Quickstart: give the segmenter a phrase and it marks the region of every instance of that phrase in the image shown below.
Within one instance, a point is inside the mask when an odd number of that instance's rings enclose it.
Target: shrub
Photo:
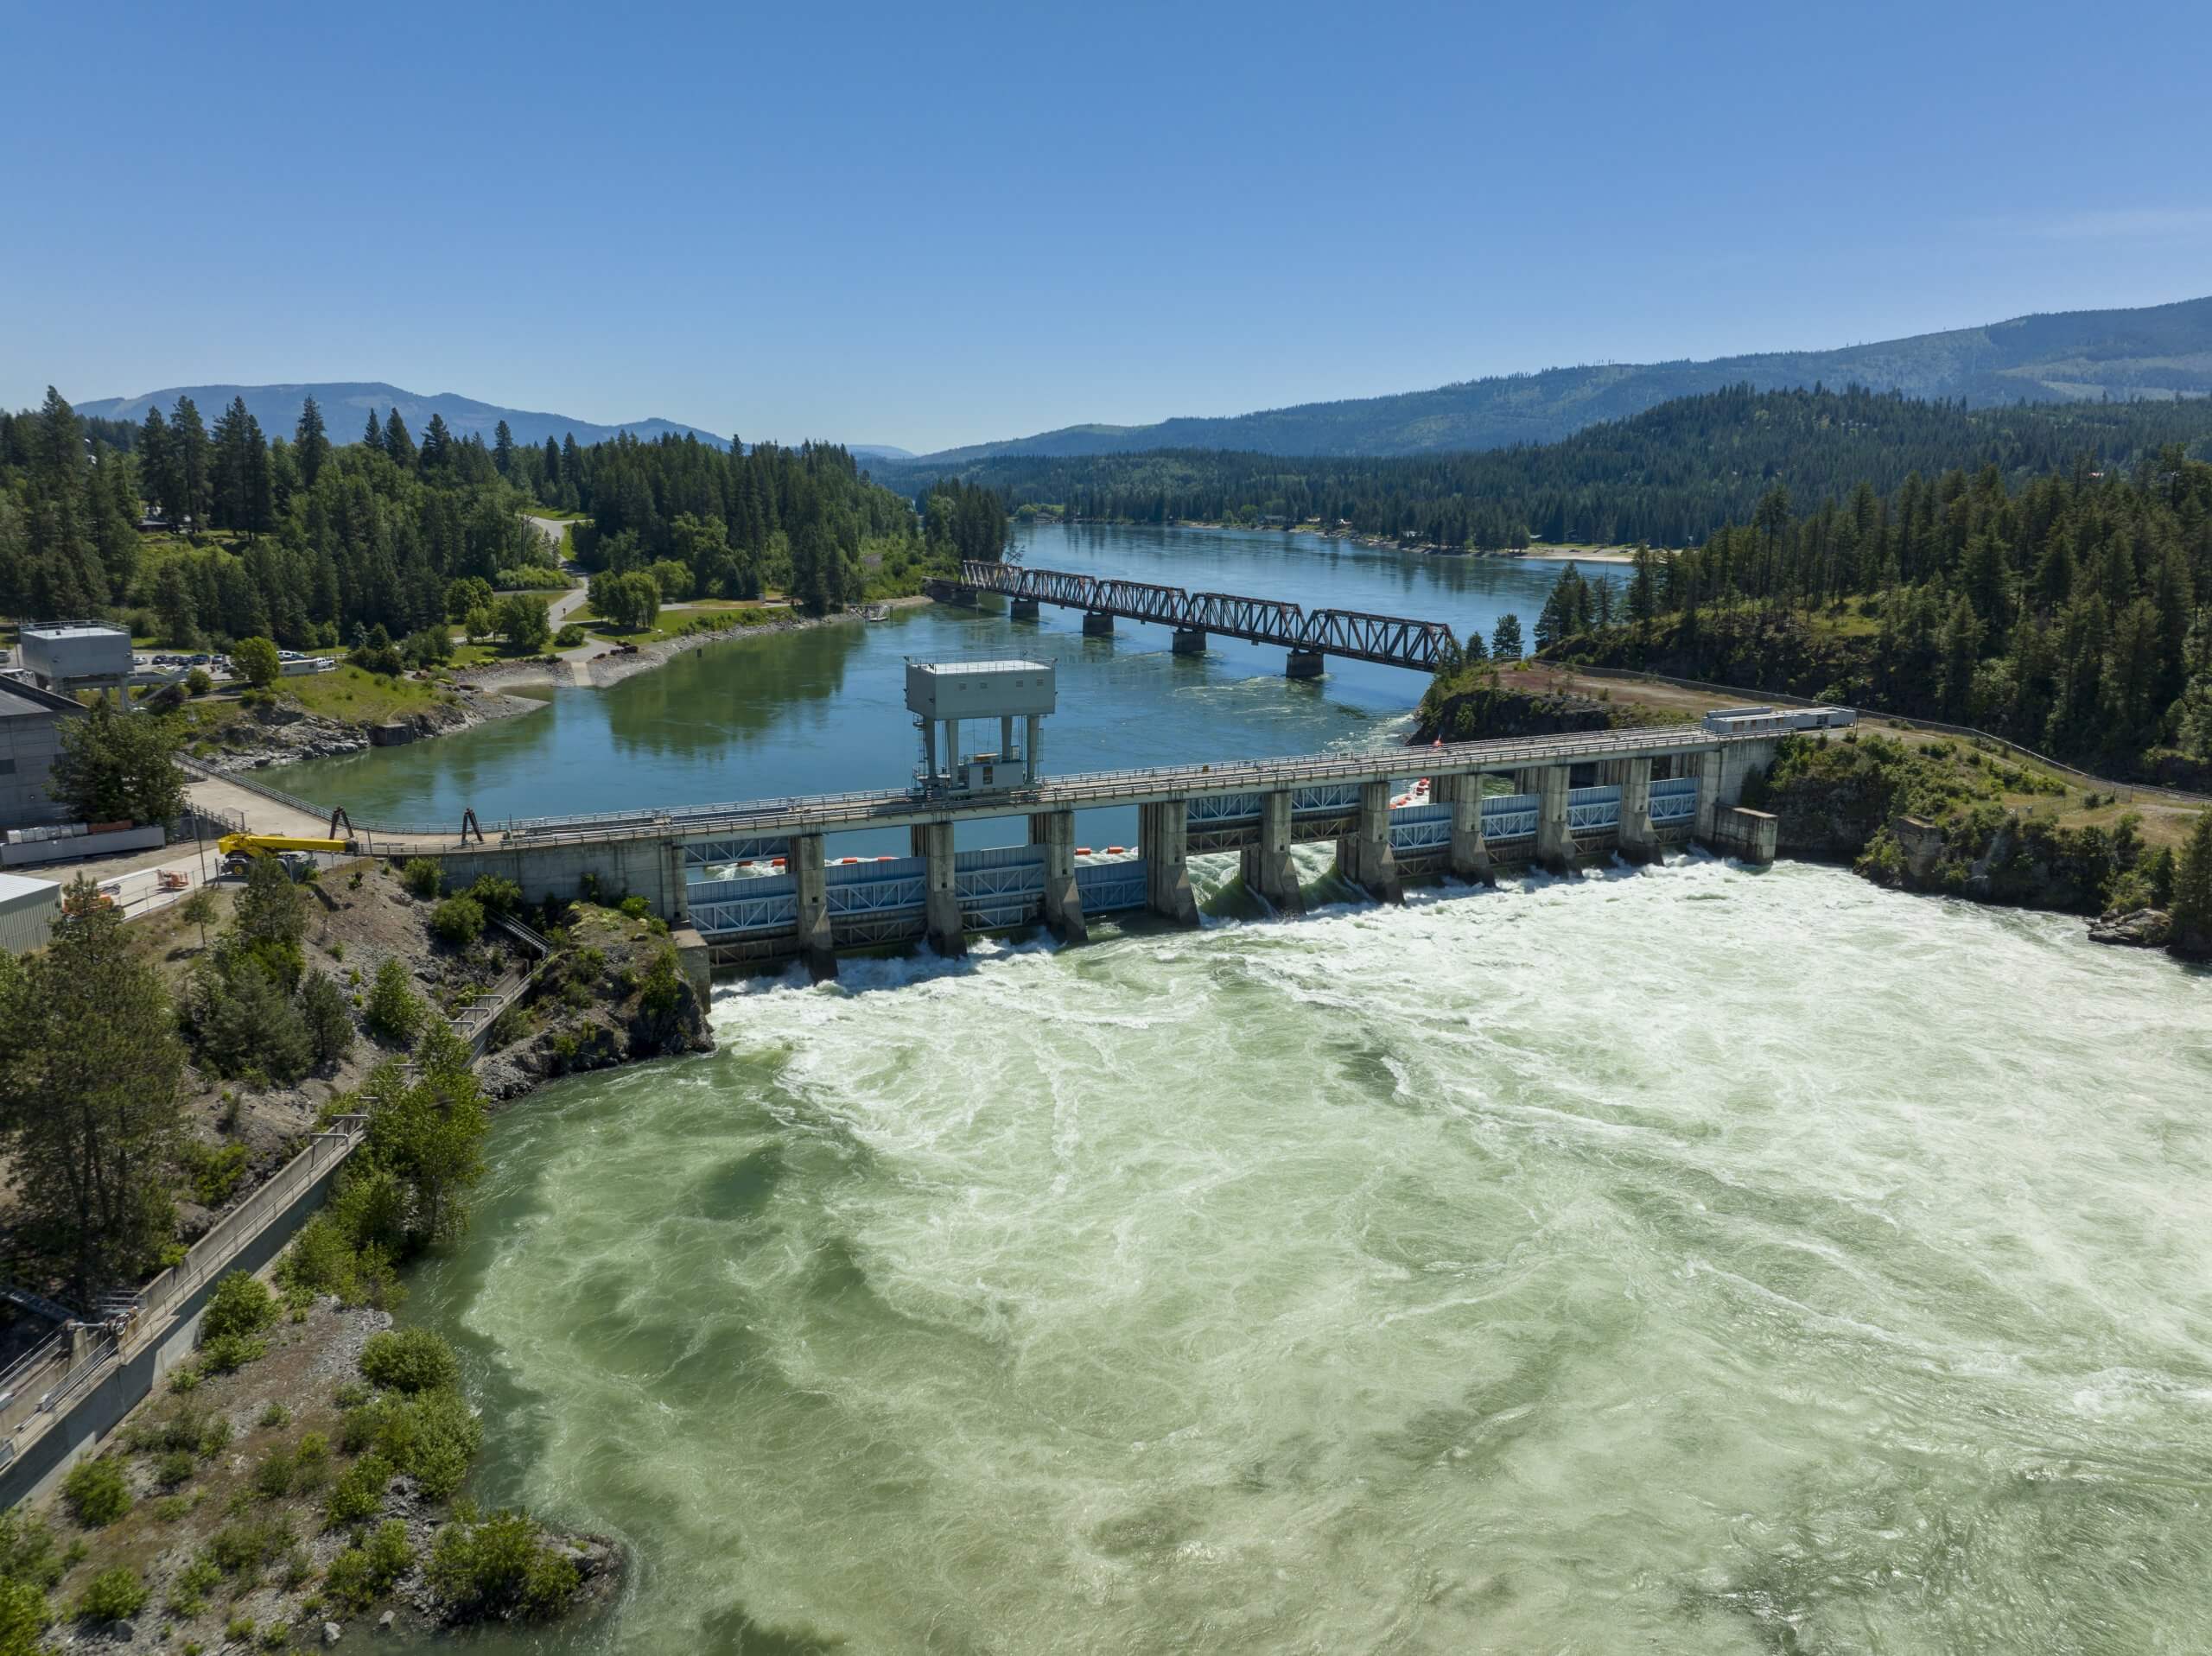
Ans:
[[[414,1562],[404,1521],[391,1519],[380,1525],[372,1536],[340,1551],[328,1565],[324,1590],[343,1609],[356,1613],[367,1609],[375,1601],[388,1593]]]
[[[156,1464],[155,1475],[156,1483],[164,1489],[175,1489],[189,1480],[196,1469],[196,1457],[190,1450],[178,1449],[163,1453]]]
[[[359,1382],[351,1381],[342,1384],[334,1390],[334,1405],[342,1412],[359,1408],[369,1402],[372,1395],[368,1387]]]
[[[35,1583],[26,1581],[0,1578],[0,1652],[8,1656],[28,1656],[41,1648],[38,1638],[50,1617],[44,1592]]]
[[[52,1531],[41,1518],[22,1516],[19,1512],[0,1514],[0,1580],[19,1580],[44,1589],[56,1584],[70,1565],[68,1559],[55,1545]]]
[[[635,920],[647,919],[652,911],[650,902],[643,896],[631,895],[624,898],[620,905],[620,911],[627,917]]]
[[[251,1585],[269,1564],[293,1550],[296,1539],[289,1522],[281,1518],[236,1520],[218,1531],[209,1542],[207,1555],[225,1575],[238,1577],[242,1583]]]
[[[387,959],[378,969],[366,1006],[366,1022],[371,1031],[403,1046],[411,1046],[422,1029],[427,1012],[423,1001],[414,991],[407,968],[396,957]]]
[[[195,698],[206,696],[213,691],[214,685],[212,676],[203,667],[195,666],[190,669],[184,681],[184,686],[188,695]]]
[[[62,1486],[64,1499],[79,1524],[86,1528],[102,1527],[118,1520],[129,1511],[132,1503],[120,1462],[109,1456],[81,1462],[69,1473]]]
[[[271,1429],[283,1426],[290,1419],[289,1410],[280,1401],[271,1401],[262,1412],[257,1423],[261,1427]]]
[[[241,1336],[231,1335],[204,1342],[200,1349],[201,1366],[207,1372],[221,1374],[230,1374],[266,1355],[266,1342]]]
[[[458,1519],[438,1532],[428,1571],[431,1589],[461,1618],[479,1618],[495,1615],[548,1616],[561,1609],[575,1591],[580,1580],[575,1564],[544,1542],[539,1526],[524,1513],[504,1510],[476,1522]]]
[[[201,1615],[207,1608],[207,1596],[221,1581],[221,1571],[212,1560],[204,1556],[191,1560],[173,1579],[167,1596],[166,1606],[177,1617],[188,1619]]]
[[[79,1620],[93,1622],[122,1621],[136,1615],[144,1608],[150,1594],[134,1570],[119,1565],[99,1572],[88,1583],[76,1601],[74,1614]]]
[[[210,1340],[232,1336],[250,1336],[259,1334],[275,1323],[276,1304],[268,1288],[250,1273],[236,1270],[222,1278],[213,1292],[203,1315],[201,1328],[203,1338]]]
[[[409,891],[418,899],[428,900],[437,897],[442,886],[442,871],[437,861],[426,858],[416,858],[406,862],[401,871],[402,882]]]
[[[474,899],[490,914],[510,915],[523,907],[523,895],[518,882],[494,875],[484,875],[476,879],[468,889],[467,895]]]
[[[280,1499],[292,1492],[296,1459],[289,1446],[273,1445],[264,1451],[255,1466],[252,1475],[253,1485],[262,1494],[271,1499]]]
[[[575,648],[583,644],[587,636],[584,628],[576,624],[571,623],[561,626],[553,641],[556,647],[564,650]]]
[[[373,1450],[362,1454],[334,1483],[326,1502],[326,1516],[331,1527],[346,1527],[373,1517],[381,1508],[385,1494],[397,1468],[380,1454]],[[346,1435],[349,1443],[353,1438],[350,1428]]]
[[[467,947],[481,935],[486,923],[484,907],[474,898],[465,894],[443,899],[433,910],[430,921],[431,930],[442,940],[456,947]]]
[[[321,1487],[327,1478],[330,1462],[328,1441],[324,1433],[308,1432],[302,1436],[294,1453],[292,1486],[296,1493],[308,1493]]]
[[[449,1344],[434,1331],[424,1328],[376,1333],[366,1341],[359,1362],[364,1376],[378,1386],[404,1393],[414,1393],[456,1384],[460,1376],[459,1360]]]
[[[194,1141],[187,1145],[181,1159],[191,1184],[194,1200],[204,1208],[219,1208],[233,1194],[245,1175],[248,1158],[247,1146],[234,1143],[216,1148]]]
[[[348,1450],[367,1450],[416,1478],[433,1498],[443,1498],[457,1491],[481,1442],[481,1425],[456,1391],[441,1388],[407,1397],[387,1393],[346,1416],[342,1436]]]

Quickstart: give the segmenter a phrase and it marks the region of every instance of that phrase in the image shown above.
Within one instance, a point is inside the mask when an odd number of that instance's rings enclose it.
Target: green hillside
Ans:
[[[2158,307],[2032,315],[1986,326],[1836,349],[1738,356],[1707,361],[1564,367],[1380,397],[1306,404],[1225,418],[1176,418],[1142,427],[1082,425],[923,457],[941,467],[1011,454],[1066,455],[1187,448],[1232,449],[1274,454],[1375,456],[1498,447],[1554,441],[1594,423],[1630,416],[1674,399],[1745,384],[1758,390],[1849,384],[1978,405],[2212,395],[2212,297]]]

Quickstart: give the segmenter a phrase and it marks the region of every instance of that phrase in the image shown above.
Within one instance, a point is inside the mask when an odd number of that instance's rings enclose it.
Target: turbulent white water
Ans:
[[[1674,866],[1096,943],[982,951],[967,963],[849,962],[839,987],[758,986],[717,1000],[718,1055],[550,1088],[499,1124],[493,1181],[469,1246],[419,1291],[416,1310],[461,1337],[493,1418],[487,1490],[624,1538],[641,1570],[619,1615],[573,1642],[625,1651],[2128,1652],[2212,1649],[2212,980],[2152,955],[2093,949],[2076,922],[1888,895],[1829,869]]]

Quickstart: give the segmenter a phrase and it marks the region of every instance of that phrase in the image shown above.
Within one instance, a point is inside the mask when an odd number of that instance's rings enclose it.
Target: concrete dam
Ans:
[[[834,975],[837,953],[925,942],[942,954],[960,952],[967,935],[1046,925],[1064,940],[1080,941],[1098,916],[1137,912],[1186,925],[1198,922],[1187,864],[1191,855],[1236,852],[1247,888],[1282,911],[1301,908],[1294,844],[1334,843],[1338,871],[1379,902],[1398,901],[1408,880],[1486,880],[1496,870],[1533,864],[1560,871],[1614,853],[1647,862],[1689,841],[1761,864],[1774,856],[1774,819],[1737,807],[1745,777],[1771,762],[1776,739],[1681,726],[1041,777],[969,795],[923,787],[589,816],[512,821],[488,835],[361,833],[363,847],[382,856],[438,858],[452,886],[492,873],[515,880],[528,898],[574,894],[589,876],[605,893],[642,895],[680,936],[690,967],[768,968],[798,959],[819,978]],[[1076,810],[1135,806],[1141,827],[1134,854],[1077,861]],[[843,830],[907,828],[911,854],[890,859],[830,860],[824,837]],[[954,825],[980,819],[1005,824],[1007,844],[957,852]],[[1420,778],[1429,781],[1427,801],[1392,806]]]

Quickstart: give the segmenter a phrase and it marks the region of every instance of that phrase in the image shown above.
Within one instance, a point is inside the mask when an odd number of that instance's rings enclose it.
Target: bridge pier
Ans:
[[[1719,796],[1723,767],[1723,756],[1718,749],[1700,753],[1697,758],[1699,780],[1694,831],[1695,840],[1709,848],[1716,848],[1716,820],[1721,803]]]
[[[914,825],[911,837],[914,854],[925,858],[925,923],[926,942],[936,953],[949,959],[966,954],[963,918],[956,885],[952,825],[948,822]]]
[[[1140,806],[1140,849],[1147,866],[1147,906],[1150,911],[1180,924],[1195,927],[1199,922],[1187,869],[1187,801],[1179,799]]]
[[[792,834],[787,842],[786,865],[794,879],[797,899],[797,937],[799,956],[814,983],[836,978],[832,929],[828,905],[822,834]]]
[[[1030,843],[1045,847],[1043,912],[1046,925],[1064,944],[1087,942],[1088,933],[1075,874],[1073,811],[1063,810],[1031,815],[1028,820]]]
[[[1389,825],[1391,784],[1388,779],[1362,783],[1356,833],[1338,841],[1338,864],[1339,872],[1377,901],[1391,904],[1403,903],[1403,890],[1390,840]]]
[[[1558,875],[1573,872],[1579,851],[1568,825],[1569,766],[1552,765],[1536,771],[1537,786],[1530,790],[1540,795],[1537,847],[1538,860],[1548,871]]]
[[[1115,619],[1111,612],[1086,610],[1082,621],[1082,634],[1086,637],[1111,637],[1115,630],[1114,624]]]
[[[1173,655],[1203,655],[1207,648],[1208,635],[1203,628],[1187,628],[1179,626],[1174,629],[1171,649]]]
[[[1286,678],[1299,680],[1319,678],[1325,674],[1325,659],[1322,651],[1292,648],[1288,653],[1285,672]]]
[[[1037,620],[1039,616],[1039,600],[1033,597],[1018,597],[1012,598],[1010,610],[1011,619],[1016,620]]]
[[[1621,792],[1618,845],[1622,856],[1638,866],[1664,864],[1664,854],[1650,819],[1649,803],[1651,762],[1647,757],[1618,761]]]
[[[1243,847],[1240,854],[1242,875],[1247,889],[1264,899],[1280,913],[1296,915],[1304,913],[1302,891],[1291,848],[1292,794],[1287,790],[1264,793],[1261,796],[1260,841]]]
[[[1482,776],[1476,773],[1434,777],[1431,783],[1431,798],[1452,807],[1448,871],[1456,879],[1489,885],[1496,884],[1481,822]]]

